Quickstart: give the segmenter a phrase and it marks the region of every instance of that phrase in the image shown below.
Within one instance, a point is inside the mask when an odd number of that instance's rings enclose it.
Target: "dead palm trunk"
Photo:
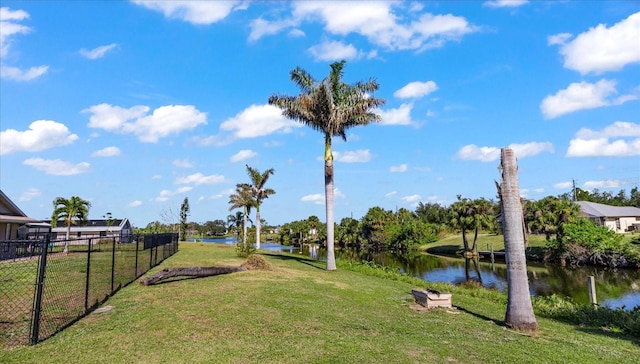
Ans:
[[[507,271],[508,298],[505,323],[509,327],[519,330],[534,331],[538,328],[532,306],[528,280],[524,244],[524,238],[522,222],[522,206],[520,200],[516,160],[513,150],[508,148],[501,148],[501,167],[502,173],[499,193],[502,206],[502,212]]]

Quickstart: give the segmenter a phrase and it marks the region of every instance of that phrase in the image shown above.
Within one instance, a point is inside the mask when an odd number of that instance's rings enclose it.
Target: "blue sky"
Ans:
[[[141,227],[152,221],[176,222],[183,198],[189,197],[192,222],[227,218],[228,198],[236,183],[248,182],[245,163],[260,170],[276,169],[268,184],[278,192],[263,203],[261,214],[268,223],[279,224],[315,215],[324,221],[323,135],[284,117],[266,102],[271,94],[298,94],[298,90],[289,79],[289,71],[299,65],[320,80],[326,76],[333,61],[347,59],[344,78],[348,83],[374,78],[381,84],[376,96],[386,99],[379,124],[349,130],[347,143],[334,138],[336,186],[335,218],[362,217],[370,207],[414,209],[418,202],[452,203],[457,196],[495,198],[500,147],[512,147],[518,156],[520,193],[530,200],[570,192],[572,179],[579,188],[613,191],[628,190],[640,184],[640,3],[636,1],[564,1],[320,2],[60,1],[2,1],[0,16],[0,188],[31,218],[49,218],[54,198],[77,195],[92,202],[90,218],[100,218],[108,212]]]

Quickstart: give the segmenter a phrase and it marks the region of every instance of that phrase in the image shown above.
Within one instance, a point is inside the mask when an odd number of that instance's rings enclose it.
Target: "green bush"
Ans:
[[[614,309],[606,307],[600,307],[587,304],[580,304],[576,303],[569,298],[564,298],[556,295],[545,297],[534,297],[534,309],[537,314],[550,318],[560,320],[574,324],[594,328],[598,328],[614,332],[640,337],[640,306],[636,306],[633,310],[625,311],[624,307]]]
[[[549,261],[558,261],[563,264],[575,266],[588,264],[615,267],[640,267],[640,249],[625,240],[623,236],[612,231],[604,226],[599,226],[584,217],[572,222],[563,225],[563,232],[557,239],[548,241],[545,250],[545,259]]]

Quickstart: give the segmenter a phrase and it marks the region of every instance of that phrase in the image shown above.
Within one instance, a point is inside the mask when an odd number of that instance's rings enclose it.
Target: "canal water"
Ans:
[[[613,308],[625,307],[625,309],[631,309],[636,306],[640,306],[640,270],[622,269],[612,269],[592,266],[575,268],[566,268],[553,264],[528,263],[528,274],[531,294],[538,296],[548,296],[554,294],[571,297],[575,301],[581,303],[589,303],[589,296],[587,286],[587,276],[595,276],[597,300],[599,304]],[[477,281],[486,287],[504,290],[507,286],[505,262],[492,264],[486,260],[475,261],[461,258],[445,257],[426,254],[420,254],[410,259],[400,259],[390,254],[376,254],[366,257],[370,261],[422,279],[427,282],[440,282],[458,284],[468,281]],[[299,246],[287,246],[269,242],[260,244],[263,250],[300,254]],[[326,259],[326,252],[315,245],[305,245],[301,254],[320,260]],[[236,238],[206,239],[196,241],[234,245]],[[353,253],[342,253],[337,250],[336,254],[345,258],[353,257]]]

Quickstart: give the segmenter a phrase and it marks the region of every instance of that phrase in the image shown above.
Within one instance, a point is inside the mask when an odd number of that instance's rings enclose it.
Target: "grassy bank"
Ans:
[[[52,338],[32,347],[1,348],[0,363],[66,363],[71,362],[104,363],[400,363],[448,362],[473,363],[635,362],[640,355],[638,339],[604,330],[584,328],[538,317],[540,332],[530,335],[513,332],[500,325],[505,313],[504,297],[495,291],[454,289],[453,303],[458,309],[421,312],[413,309],[412,288],[418,287],[416,280],[393,280],[352,271],[343,266],[336,272],[323,271],[324,264],[303,257],[266,253],[265,258],[276,268],[271,271],[250,271],[200,279],[184,279],[147,287],[135,283],[121,290],[104,305],[114,306],[111,311],[88,316]],[[227,265],[235,266],[241,263],[232,247],[198,243],[181,243],[179,252],[151,272],[167,267]]]
[[[434,254],[449,255],[454,255],[463,250],[462,234],[456,234],[450,235],[434,243],[423,246],[421,250]],[[504,250],[504,235],[488,234],[484,233],[478,235],[478,250],[483,251],[489,251],[492,246],[494,251],[499,251]],[[544,235],[530,235],[527,250],[527,254],[532,257],[540,255],[546,243]],[[473,242],[473,232],[467,235],[470,246]]]

